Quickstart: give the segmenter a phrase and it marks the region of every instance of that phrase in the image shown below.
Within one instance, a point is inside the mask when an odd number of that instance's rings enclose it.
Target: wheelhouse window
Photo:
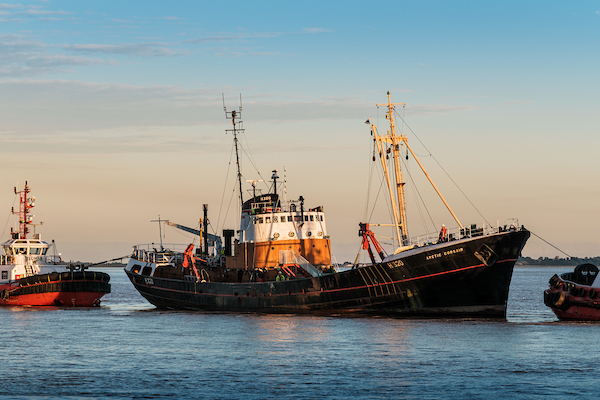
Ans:
[[[35,255],[39,255],[42,249],[40,248],[30,248],[30,254]]]
[[[142,269],[141,275],[148,276],[152,273],[152,268],[153,267],[147,266]]]

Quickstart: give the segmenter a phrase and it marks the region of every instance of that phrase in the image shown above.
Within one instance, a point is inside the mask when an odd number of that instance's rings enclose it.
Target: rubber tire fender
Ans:
[[[556,292],[553,297],[552,302],[553,306],[556,307],[560,307],[564,304],[566,297],[565,292],[561,291],[562,292]]]

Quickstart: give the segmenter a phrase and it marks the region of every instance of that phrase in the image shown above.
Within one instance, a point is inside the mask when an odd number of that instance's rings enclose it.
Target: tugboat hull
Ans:
[[[463,316],[505,318],[510,283],[514,265],[529,235],[529,231],[521,230],[448,242],[410,250],[388,258],[384,262],[337,273],[309,278],[302,278],[284,281],[233,283],[229,282],[208,282],[160,278],[132,272],[144,270],[140,260],[131,259],[125,271],[137,290],[151,303],[158,308],[246,312],[346,314],[386,314],[406,316]]]
[[[583,264],[576,267],[575,272],[563,274],[561,276],[555,275],[549,280],[549,288],[544,291],[544,301],[545,305],[551,308],[554,313],[560,320],[587,321],[600,321],[600,289],[594,280],[598,274],[598,268],[591,264]],[[580,274],[582,270],[585,274]]]
[[[21,279],[17,282],[0,286],[0,306],[37,306],[88,307],[100,305],[100,298],[111,291],[110,278],[107,273],[88,271],[78,271],[76,272],[68,272],[37,275]]]

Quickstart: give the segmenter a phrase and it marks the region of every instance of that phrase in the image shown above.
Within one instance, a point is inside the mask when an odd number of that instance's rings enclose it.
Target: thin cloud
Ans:
[[[22,40],[26,37],[19,37],[15,35],[8,37],[12,35],[7,35],[6,40],[2,37],[0,37],[0,48],[2,51],[1,55],[7,55],[12,52],[21,52],[25,51],[38,50],[47,48],[46,44],[38,41]]]
[[[131,20],[117,19],[110,19],[110,21],[120,23],[133,23],[135,22]]]
[[[525,104],[531,104],[535,102],[532,100],[516,100],[512,101],[504,102],[503,105],[508,105]]]
[[[78,21],[79,19],[75,17],[62,18],[56,17],[43,17],[38,19],[40,20],[38,21]]]
[[[477,107],[469,105],[443,106],[445,105],[417,105],[413,106],[407,106],[406,109],[407,114],[418,115],[445,114],[460,112],[466,112],[473,111],[477,109]]]
[[[23,9],[24,7],[24,6],[20,4],[14,4],[0,3],[0,10],[6,10]]]
[[[29,10],[22,12],[22,14],[35,15],[68,15],[73,14],[72,12],[68,12],[60,10],[61,11],[55,11],[36,9],[29,9]]]
[[[218,42],[240,40],[256,38],[269,38],[278,37],[283,35],[283,33],[277,32],[262,32],[258,33],[248,33],[228,34],[207,36],[193,39],[189,39],[185,41],[185,43],[200,44],[210,42]]]
[[[88,53],[111,54],[125,55],[148,56],[166,57],[177,56],[188,54],[188,52],[181,50],[178,51],[167,48],[164,43],[140,43],[136,44],[125,44],[115,45],[93,44],[85,44],[63,45],[63,49],[78,53]]]
[[[0,35],[0,77],[8,77],[12,78],[25,77],[30,77],[60,72],[71,72],[69,67],[78,66],[105,65],[116,65],[115,61],[77,55],[70,55],[54,52],[53,53],[52,48],[43,43],[38,41],[30,40],[28,36],[20,34],[10,34],[6,35]]]
[[[334,30],[326,28],[312,27],[308,27],[310,28],[303,28],[302,31],[306,33],[312,33],[310,34],[321,33],[329,33],[334,32]]]
[[[280,55],[283,53],[277,52],[250,52],[252,53],[248,53],[252,56],[269,56]]]
[[[0,41],[9,40],[18,40],[23,39],[29,37],[23,34],[0,34]]]

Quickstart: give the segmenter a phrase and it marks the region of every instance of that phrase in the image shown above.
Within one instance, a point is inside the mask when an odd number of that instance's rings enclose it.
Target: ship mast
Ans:
[[[385,137],[378,135],[374,124],[371,125],[373,135],[375,140],[386,179],[392,207],[396,232],[399,244],[403,246],[408,238],[408,228],[406,222],[406,210],[405,195],[403,175],[400,166],[400,159],[399,148],[401,143],[406,141],[406,136],[402,135],[398,137],[396,134],[393,113],[395,105],[405,105],[405,103],[392,103],[390,93],[388,91],[388,104],[377,104],[377,106],[387,106],[388,110],[386,116],[390,124],[390,129]],[[393,190],[387,166],[385,146],[383,142],[390,144],[392,149],[394,162],[396,191]],[[396,197],[398,202],[396,207]]]
[[[405,103],[392,103],[389,91],[388,94],[388,104],[377,104],[377,106],[387,106],[388,110],[386,116],[390,123],[390,131],[388,131],[386,136],[379,135],[375,125],[371,123],[371,128],[380,158],[381,163],[388,187],[396,232],[399,242],[401,246],[406,244],[408,239],[408,231],[406,215],[406,209],[405,194],[403,176],[400,166],[400,155],[399,148],[401,144],[405,145],[412,155],[438,195],[461,229],[463,229],[463,226],[427,172],[410,146],[405,135],[396,135],[393,114],[394,106],[399,105],[405,105]],[[385,147],[384,142],[391,145],[391,150],[393,153],[395,172],[396,193],[394,193],[387,165],[387,151]],[[395,194],[398,200],[398,205],[396,206]]]
[[[240,105],[238,111],[234,110],[230,112],[227,111],[224,101],[224,94],[223,97],[223,104],[224,110],[226,114],[226,119],[231,119],[232,123],[233,129],[226,130],[226,132],[232,132],[234,137],[234,142],[236,154],[237,173],[239,188],[240,202],[240,206],[243,205],[242,179],[241,168],[239,158],[238,141],[237,134],[245,131],[243,128],[243,124],[241,120],[236,121],[236,117],[241,119],[242,106],[241,93],[240,96]]]
[[[34,207],[35,197],[28,198],[30,190],[28,186],[27,181],[25,181],[25,185],[23,191],[17,191],[16,186],[14,189],[14,194],[19,194],[20,202],[20,207],[19,212],[14,211],[14,208],[11,210],[13,214],[19,214],[19,228],[18,239],[27,239],[27,234],[29,231],[28,225],[33,225],[33,216],[29,214],[29,210]],[[11,233],[13,237],[17,235],[17,232],[13,232],[11,227]]]

